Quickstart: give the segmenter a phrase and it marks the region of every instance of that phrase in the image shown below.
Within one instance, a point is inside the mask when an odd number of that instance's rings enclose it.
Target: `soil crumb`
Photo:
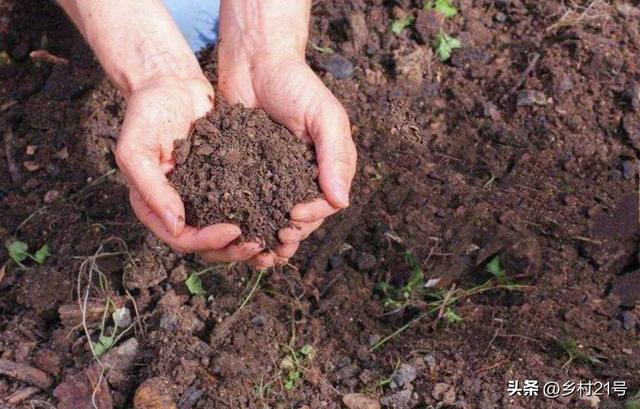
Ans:
[[[185,202],[186,222],[190,225],[200,227],[224,222],[238,225],[242,230],[240,241],[263,240],[270,250],[278,245],[277,231],[291,224],[288,215],[294,204],[306,202],[321,196],[317,178],[318,173],[314,149],[284,127],[272,121],[264,111],[259,109],[249,109],[239,104],[230,105],[218,97],[215,110],[196,122],[191,137],[175,141],[174,152],[176,167],[168,178]]]

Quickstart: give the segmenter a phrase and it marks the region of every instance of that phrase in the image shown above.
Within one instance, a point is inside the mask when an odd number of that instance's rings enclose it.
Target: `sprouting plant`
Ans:
[[[455,6],[451,4],[450,0],[433,0],[427,1],[424,5],[424,9],[427,10],[432,9],[442,14],[447,18],[450,18],[456,15],[458,11]]]
[[[17,240],[12,241],[6,241],[5,246],[9,254],[9,257],[22,267],[25,267],[22,263],[25,259],[29,258],[39,264],[43,264],[46,259],[50,256],[49,248],[47,244],[46,244],[41,247],[33,254],[29,253],[29,247],[27,243]]]
[[[568,368],[572,362],[577,361],[581,361],[595,366],[603,362],[597,357],[588,354],[582,350],[582,346],[578,344],[576,340],[571,338],[561,338],[552,337],[557,346],[559,347],[567,354],[568,358],[566,362],[562,365],[562,369]]]
[[[131,315],[129,309],[125,307],[117,308],[111,299],[107,298],[105,307],[102,318],[98,340],[95,342],[91,341],[91,348],[96,358],[98,358],[110,350],[133,326],[131,320]],[[107,318],[110,312],[113,323],[113,330],[108,333],[107,330]]]
[[[495,255],[486,266],[486,271],[493,275],[497,279],[500,281],[506,280],[506,272],[502,266],[501,260],[499,255]]]
[[[411,270],[410,276],[406,283],[402,287],[398,288],[386,282],[379,282],[373,290],[383,296],[383,306],[386,308],[396,309],[406,307],[414,297],[416,292],[420,293],[424,286],[424,273],[419,263],[413,254],[409,251],[405,251],[404,256],[405,263]]]
[[[286,390],[290,391],[294,389],[301,378],[303,373],[306,369],[308,363],[312,361],[315,355],[315,350],[312,345],[306,344],[297,351],[289,346],[284,347],[288,351],[288,355],[284,357],[280,363],[280,368],[285,372],[284,383],[283,385]]]
[[[449,60],[454,49],[461,48],[461,42],[457,39],[448,35],[441,31],[436,38],[434,45],[437,54],[439,59],[443,62]]]
[[[202,281],[196,272],[192,272],[185,282],[186,287],[192,295],[205,295],[206,293]]]
[[[399,19],[394,20],[391,25],[391,30],[393,33],[397,35],[401,33],[404,29],[412,24],[415,18],[411,15],[407,15],[406,17]]]
[[[460,316],[455,312],[453,308],[449,307],[447,307],[443,315],[443,316],[448,323],[453,324],[463,321],[462,317]]]

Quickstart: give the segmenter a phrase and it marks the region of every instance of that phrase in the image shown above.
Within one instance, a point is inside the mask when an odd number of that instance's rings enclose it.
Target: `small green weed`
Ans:
[[[386,282],[380,282],[373,289],[383,297],[383,307],[391,309],[399,309],[411,305],[415,295],[422,295],[422,290],[424,286],[424,273],[420,265],[414,255],[410,251],[405,251],[404,256],[405,263],[411,270],[411,275],[404,286],[397,288]]]
[[[186,287],[192,295],[205,295],[206,292],[203,286],[202,280],[201,280],[196,272],[192,272],[185,282]]]
[[[436,53],[439,59],[443,62],[449,60],[454,49],[458,49],[461,48],[461,42],[457,39],[448,35],[441,31],[436,38],[434,45]]]
[[[595,366],[601,364],[602,360],[597,357],[588,354],[582,350],[582,346],[578,344],[576,340],[571,338],[564,338],[560,339],[555,337],[552,337],[557,346],[559,347],[567,354],[568,358],[566,362],[562,365],[562,369],[566,369],[575,361],[579,361]]]
[[[391,25],[391,30],[394,34],[399,35],[405,28],[409,26],[414,22],[415,18],[411,15],[407,15],[405,18],[394,20]]]
[[[29,253],[29,247],[27,243],[17,240],[12,241],[6,241],[5,246],[9,254],[9,257],[22,267],[26,267],[22,263],[25,259],[29,258],[39,264],[43,264],[50,255],[51,255],[47,243],[41,247],[33,254]]]
[[[458,13],[458,10],[453,6],[449,0],[432,0],[424,3],[424,9],[427,10],[432,9],[442,14],[447,18],[450,18],[454,16]]]
[[[280,363],[280,367],[284,372],[285,375],[283,383],[284,388],[289,391],[295,389],[307,366],[313,359],[315,355],[315,350],[312,345],[306,344],[297,351],[288,346],[284,346],[288,353],[282,360]]]

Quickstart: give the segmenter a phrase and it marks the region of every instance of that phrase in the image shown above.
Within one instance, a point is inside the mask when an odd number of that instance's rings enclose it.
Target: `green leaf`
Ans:
[[[408,16],[402,19],[398,19],[393,21],[391,25],[391,31],[395,34],[399,34],[407,27],[413,23],[414,19],[414,17],[410,15],[408,15]]]
[[[446,34],[441,32],[437,37],[435,43],[436,53],[441,61],[447,61],[451,56],[453,49],[461,48],[461,44],[459,40]]]
[[[47,244],[45,244],[35,253],[33,258],[38,264],[42,264],[50,255],[49,248]]]
[[[287,380],[284,385],[284,387],[285,389],[290,391],[294,389],[295,385],[295,382],[291,380]]]
[[[300,379],[301,377],[301,375],[299,371],[291,371],[290,373],[289,371],[288,378],[289,380],[294,382]]]
[[[10,258],[14,260],[15,262],[20,263],[28,257],[28,245],[24,242],[16,240],[12,242],[8,241],[5,242],[5,247],[7,248]]]
[[[107,336],[101,335],[98,342],[92,342],[93,349],[96,355],[99,356],[103,355],[106,352],[112,347],[115,341],[114,337]]]
[[[196,273],[192,273],[189,278],[185,282],[187,288],[192,295],[205,295],[206,291],[204,289],[203,284],[201,280]]]
[[[407,251],[404,254],[405,263],[410,267],[412,272],[406,285],[406,287],[410,292],[414,289],[423,285],[424,281],[424,274],[420,265],[414,255],[411,252]]]
[[[486,266],[486,271],[490,273],[499,279],[502,279],[506,277],[506,273],[501,264],[500,256],[496,254],[496,256],[492,258],[488,264]]]
[[[448,307],[444,315],[445,319],[450,323],[455,323],[459,322],[463,320],[453,309],[449,308]]]
[[[450,18],[454,16],[458,13],[458,10],[451,4],[450,0],[433,0],[425,3],[424,8],[425,10],[432,9],[442,14],[447,18]]]

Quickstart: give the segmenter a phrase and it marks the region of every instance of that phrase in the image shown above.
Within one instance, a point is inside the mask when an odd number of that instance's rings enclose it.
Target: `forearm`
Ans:
[[[195,78],[202,75],[198,62],[161,0],[58,0],[59,4],[69,15],[93,50],[107,74],[127,98],[135,89],[142,87],[150,81],[167,76],[182,78]]]
[[[266,55],[279,54],[303,58],[308,36],[311,0],[222,0],[220,15],[220,37],[221,45],[225,45],[224,49],[234,55],[222,56],[236,60],[245,59],[249,65],[255,65],[256,61]]]

